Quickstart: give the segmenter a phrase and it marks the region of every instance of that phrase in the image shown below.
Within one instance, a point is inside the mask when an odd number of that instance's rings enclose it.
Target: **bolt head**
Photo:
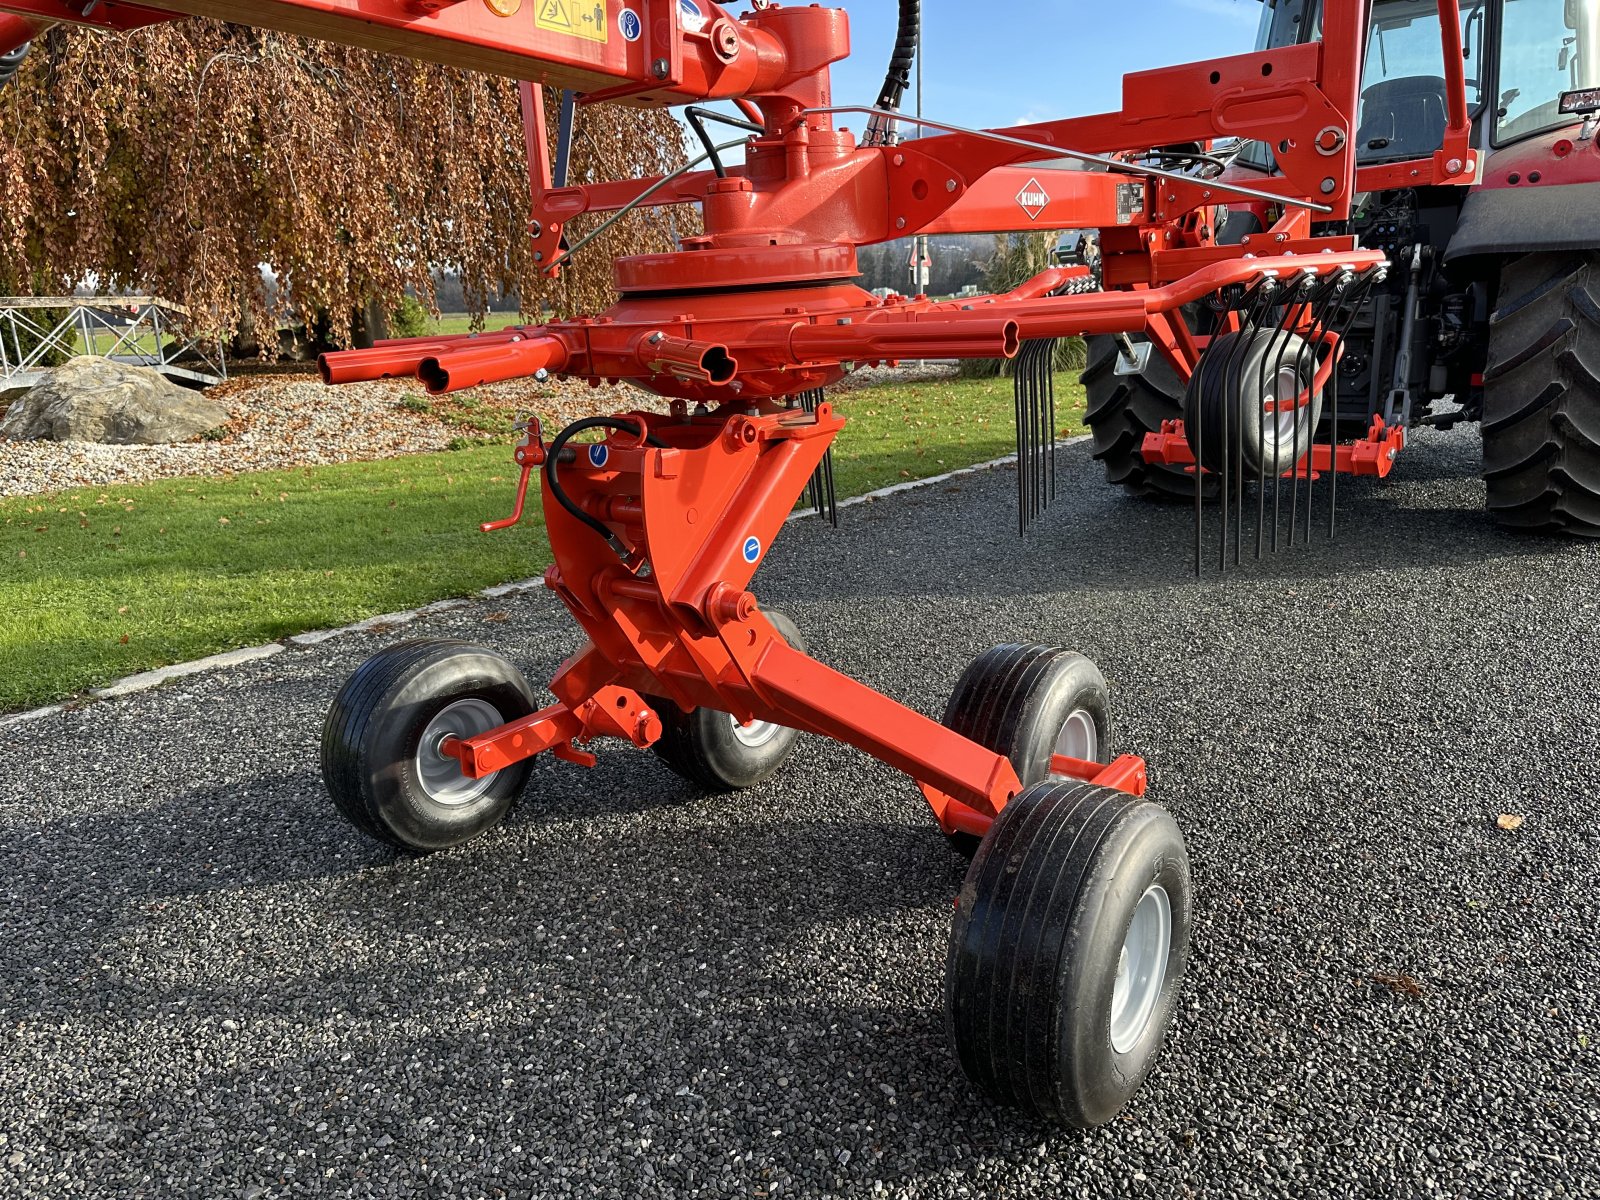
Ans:
[[[1457,158],[1453,158],[1447,161],[1446,166],[1447,171],[1451,174],[1455,174],[1460,173],[1463,169],[1463,163],[1461,159]]]

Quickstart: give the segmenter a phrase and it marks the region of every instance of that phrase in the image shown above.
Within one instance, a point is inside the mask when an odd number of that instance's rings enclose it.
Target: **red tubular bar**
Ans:
[[[655,331],[645,337],[639,351],[639,357],[650,374],[662,374],[714,384],[726,384],[734,378],[738,364],[724,345],[694,342]]]
[[[6,54],[33,40],[48,28],[48,24],[41,23],[16,15],[0,13],[0,55]]]
[[[962,358],[1015,358],[1020,346],[1018,323],[1013,319],[989,316],[970,320],[929,321],[835,318],[835,324],[799,324],[789,334],[789,350],[796,363],[823,360],[877,360],[936,356]]]
[[[431,394],[443,394],[489,383],[532,376],[543,370],[562,371],[567,364],[569,352],[564,339],[550,334],[521,336],[495,344],[447,350],[421,359],[416,369],[417,377]]]
[[[463,347],[497,345],[529,337],[528,332],[517,327],[471,335],[455,335],[431,338],[389,339],[376,341],[371,349],[328,352],[318,357],[319,373],[326,384],[335,384],[414,376],[423,359]]]

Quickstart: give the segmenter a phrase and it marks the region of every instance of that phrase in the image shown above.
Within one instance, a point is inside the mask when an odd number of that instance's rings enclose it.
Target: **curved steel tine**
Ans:
[[[1338,329],[1334,350],[1336,356],[1342,354],[1346,336],[1363,307],[1373,287],[1387,273],[1381,268],[1373,268],[1363,272],[1344,272],[1350,281],[1343,299],[1344,318]],[[1333,405],[1330,456],[1333,468],[1330,475],[1329,541],[1335,540],[1336,532],[1337,506],[1337,452],[1339,441],[1340,398],[1339,393],[1339,365],[1336,358],[1330,377]]]
[[[1334,275],[1307,277],[1302,319],[1310,319],[1308,337],[1303,338],[1294,363],[1295,413],[1291,436],[1291,491],[1289,545],[1294,547],[1298,522],[1301,464],[1299,381],[1309,358],[1312,369],[1311,381],[1314,385],[1319,324],[1318,310],[1331,288]],[[1314,454],[1315,428],[1308,419],[1306,432],[1307,536],[1309,540],[1310,504],[1310,487]],[[1307,388],[1308,417],[1314,390],[1313,386]]]
[[[1314,340],[1308,343],[1307,349],[1311,370],[1312,389],[1308,392],[1308,402],[1314,392],[1315,377],[1318,366],[1323,334],[1328,331],[1328,319],[1337,313],[1343,272],[1331,272],[1321,278],[1313,303],[1312,311]],[[1308,422],[1306,476],[1306,515],[1305,540],[1309,544],[1311,538],[1314,500],[1316,424]],[[1330,468],[1337,465],[1330,445]]]
[[[1248,315],[1242,319],[1238,339],[1232,348],[1224,377],[1225,397],[1224,412],[1233,415],[1234,435],[1231,442],[1226,442],[1225,462],[1231,459],[1237,464],[1233,472],[1231,499],[1236,509],[1234,524],[1234,556],[1236,565],[1240,560],[1243,516],[1243,426],[1238,409],[1244,390],[1243,367],[1251,337],[1275,305],[1281,288],[1277,281],[1269,278],[1247,298],[1252,303]],[[1222,496],[1224,513],[1230,501],[1229,479],[1224,475]],[[1226,524],[1224,524],[1222,553],[1226,554]]]

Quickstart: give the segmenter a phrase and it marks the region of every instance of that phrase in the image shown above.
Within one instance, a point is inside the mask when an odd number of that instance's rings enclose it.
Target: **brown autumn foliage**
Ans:
[[[372,301],[393,309],[408,285],[429,302],[434,269],[459,271],[471,306],[515,290],[527,311],[544,301],[563,313],[591,311],[609,303],[612,254],[668,248],[673,230],[670,209],[634,213],[594,244],[556,284],[538,275],[524,233],[529,214],[526,162],[516,84],[507,80],[206,20],[181,20],[117,36],[57,28],[36,44],[15,84],[0,90],[0,294],[54,294],[94,276],[98,290],[151,291],[189,306],[213,333],[327,314],[335,339],[347,337],[353,314]],[[680,130],[667,114],[603,106],[580,111],[570,182],[655,175],[684,161]],[[258,266],[270,266],[282,288],[278,311],[270,312]]]

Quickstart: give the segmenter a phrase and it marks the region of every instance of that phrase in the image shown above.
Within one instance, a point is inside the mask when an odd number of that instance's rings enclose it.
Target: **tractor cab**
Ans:
[[[1588,0],[1463,0],[1460,7],[1467,104],[1475,123],[1474,143],[1483,151],[1579,122],[1570,112],[1562,112],[1562,97],[1575,91],[1600,87],[1600,7]],[[1441,146],[1447,118],[1443,54],[1437,0],[1376,0],[1372,10],[1355,136],[1359,163],[1368,164],[1426,158]],[[1320,39],[1323,0],[1264,0],[1256,49],[1268,49]],[[1241,151],[1240,162],[1260,170],[1272,170],[1271,148],[1255,142]]]

